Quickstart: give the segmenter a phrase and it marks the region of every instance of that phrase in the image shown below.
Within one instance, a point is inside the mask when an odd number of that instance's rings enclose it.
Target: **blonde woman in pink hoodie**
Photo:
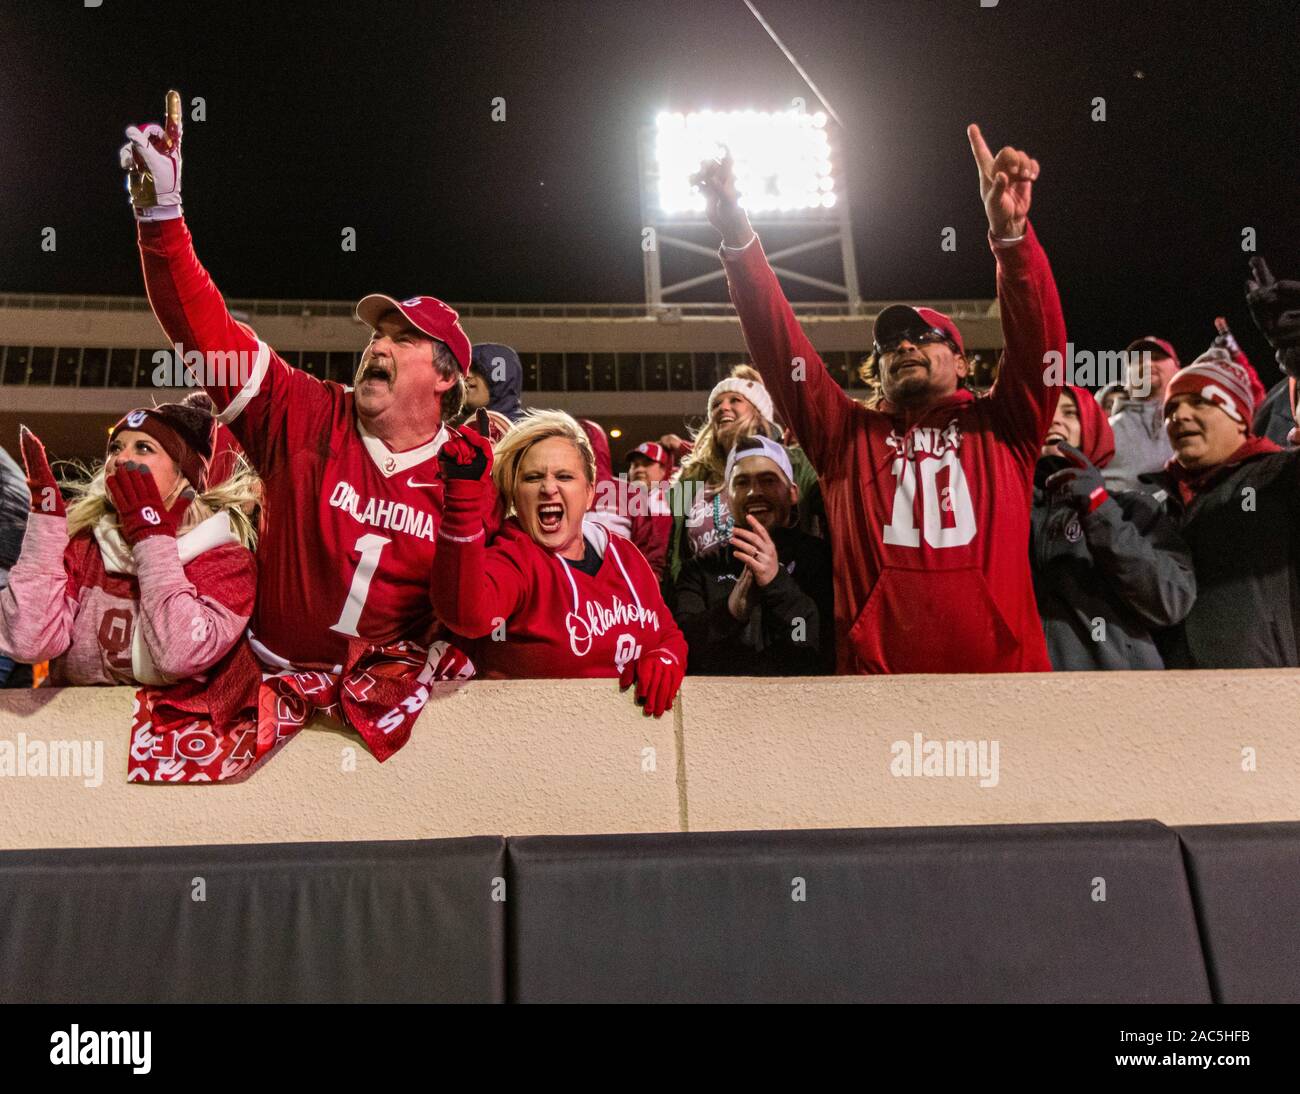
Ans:
[[[252,611],[256,579],[254,510],[260,496],[260,480],[245,468],[216,485],[207,482],[217,424],[201,395],[198,400],[138,409],[126,414],[111,430],[105,460],[86,482],[72,488],[75,500],[66,506],[40,440],[23,426],[19,439],[33,502],[20,556],[0,597],[0,647],[17,662],[50,661],[51,685],[169,685],[210,675],[239,642]]]

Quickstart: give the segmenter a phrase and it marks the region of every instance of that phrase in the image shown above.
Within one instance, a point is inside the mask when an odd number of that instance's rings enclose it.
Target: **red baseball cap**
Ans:
[[[941,330],[957,347],[959,353],[965,356],[964,343],[956,324],[950,317],[930,308],[896,304],[884,308],[876,318],[873,325],[873,341],[878,344],[896,337],[910,329],[923,328],[935,328]]]
[[[1172,358],[1176,363],[1181,364],[1174,348],[1169,341],[1152,336],[1147,336],[1136,339],[1126,347],[1126,353],[1148,347],[1160,350],[1162,354]]]
[[[447,344],[465,374],[469,372],[472,350],[471,342],[459,322],[458,313],[447,304],[431,296],[418,296],[399,301],[383,294],[376,294],[365,296],[356,307],[356,317],[374,329],[381,317],[389,311],[396,310],[413,326],[428,336]]]
[[[670,470],[672,466],[672,458],[665,448],[657,442],[646,442],[641,444],[627,455],[628,463],[635,457],[640,456],[660,465],[666,470]]]

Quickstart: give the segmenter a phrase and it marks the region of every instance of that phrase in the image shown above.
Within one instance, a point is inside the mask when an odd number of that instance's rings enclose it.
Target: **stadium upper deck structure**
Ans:
[[[497,304],[456,305],[472,341],[508,343],[519,351],[524,367],[524,404],[559,408],[600,421],[608,430],[622,431],[611,441],[616,460],[640,440],[683,429],[683,419],[698,422],[704,413],[703,394],[746,353],[738,322],[729,304],[687,303],[650,307],[645,304]],[[103,431],[126,410],[141,403],[178,398],[176,389],[155,384],[158,351],[170,349],[144,297],[0,294],[0,444],[14,445],[20,419],[38,432],[52,452],[64,458],[90,459],[102,454]],[[290,362],[323,379],[349,381],[367,334],[347,300],[229,300],[231,309]],[[889,301],[860,303],[802,303],[794,305],[811,339],[837,380],[853,391],[857,367],[871,345],[871,320]],[[955,316],[968,347],[994,359],[1003,342],[996,300],[944,300],[923,302]]]

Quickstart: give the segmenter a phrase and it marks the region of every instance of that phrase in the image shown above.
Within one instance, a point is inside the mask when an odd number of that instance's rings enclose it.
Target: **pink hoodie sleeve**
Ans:
[[[168,679],[179,680],[198,675],[221,659],[233,647],[243,633],[252,612],[256,583],[256,563],[252,552],[233,543],[205,552],[182,567],[175,538],[155,535],[133,546],[139,584],[140,611],[137,625],[156,669]]]
[[[75,588],[64,561],[68,545],[65,516],[34,513],[29,515],[20,558],[10,571],[8,587],[0,591],[0,650],[22,663],[39,663],[62,655],[69,647],[78,604]]]

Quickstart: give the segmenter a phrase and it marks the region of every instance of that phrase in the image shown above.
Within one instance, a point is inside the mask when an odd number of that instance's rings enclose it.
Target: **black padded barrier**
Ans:
[[[0,1002],[348,1002],[503,1001],[505,841],[500,836],[442,840],[16,851],[0,852]]]
[[[1180,827],[1176,830],[1184,846],[1188,875],[1199,918],[1208,967],[1216,1001],[1231,1003],[1300,1003],[1300,822]]]
[[[518,1001],[1210,1002],[1211,997],[1177,835],[1153,820],[1117,823],[519,838],[510,839],[509,998]]]

